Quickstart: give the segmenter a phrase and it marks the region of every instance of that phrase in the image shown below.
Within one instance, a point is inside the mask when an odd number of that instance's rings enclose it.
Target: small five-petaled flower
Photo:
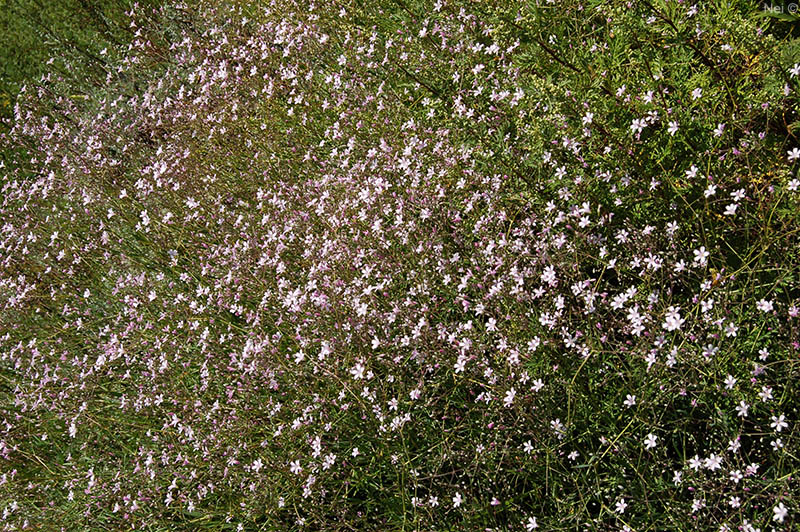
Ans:
[[[788,510],[784,504],[781,501],[773,510],[774,513],[773,520],[778,522],[783,523],[785,518],[788,514]]]
[[[616,513],[623,514],[628,505],[627,504],[624,499],[620,499],[616,504],[615,509]]]
[[[458,491],[455,496],[452,499],[454,508],[458,508],[462,504],[463,500],[462,496]]]

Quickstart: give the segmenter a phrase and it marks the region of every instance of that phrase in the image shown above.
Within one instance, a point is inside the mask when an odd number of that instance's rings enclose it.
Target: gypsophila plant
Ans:
[[[633,530],[791,531],[797,524],[798,453],[800,144],[797,112],[800,69],[790,34],[752,2],[546,0],[495,2],[398,0],[314,2],[204,0],[129,10],[131,40],[105,51],[102,69],[74,68],[69,55],[52,59],[58,68],[23,89],[3,144],[0,246],[0,526],[6,530]]]

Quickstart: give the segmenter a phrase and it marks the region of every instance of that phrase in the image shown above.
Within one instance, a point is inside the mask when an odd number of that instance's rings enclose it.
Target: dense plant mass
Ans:
[[[797,527],[800,261],[798,104],[800,47],[791,37],[791,23],[770,18],[752,2],[546,0],[490,2],[401,0],[313,2],[204,0],[129,11],[130,41],[107,46],[94,70],[72,68],[70,56],[56,57],[42,80],[26,85],[14,108],[13,128],[3,138],[0,257],[0,497],[3,530],[661,530],[778,531]]]
[[[108,67],[101,52],[110,45],[119,46],[132,36],[135,30],[128,27],[125,3],[134,3],[130,0],[14,0],[0,0],[0,119],[6,119],[13,115],[14,97],[24,80],[37,77],[43,72],[53,71],[60,68],[47,61],[52,55],[69,56],[72,70],[80,69],[81,76],[94,74],[98,71]],[[155,5],[159,0],[137,0],[140,6]],[[9,124],[3,120],[0,129]]]

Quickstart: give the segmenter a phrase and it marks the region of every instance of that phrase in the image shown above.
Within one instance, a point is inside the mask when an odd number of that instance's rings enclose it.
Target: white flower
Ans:
[[[556,419],[551,421],[551,426],[558,437],[560,439],[562,439],[564,435],[564,426],[561,422],[559,418]]]
[[[774,515],[773,520],[778,522],[783,523],[785,518],[788,514],[788,510],[781,501],[777,506],[773,508]]]
[[[627,407],[630,407],[636,404],[636,396],[634,395],[626,394],[626,399],[623,404]]]
[[[666,232],[671,236],[673,236],[676,231],[678,230],[679,226],[677,222],[673,221],[667,224],[666,228]]]
[[[788,159],[790,162],[800,158],[800,149],[796,148],[791,149],[793,150],[787,151],[788,157]]]
[[[700,248],[693,251],[694,257],[694,263],[703,266],[707,263],[707,260],[710,254],[705,248],[706,247],[702,246]]]
[[[758,309],[759,310],[763,312],[771,312],[773,309],[773,304],[772,302],[764,299],[759,300],[756,305]]]
[[[702,88],[697,88],[693,90],[692,95],[693,100],[695,100],[699,99],[702,95]]]
[[[742,417],[747,417],[749,408],[750,407],[743,399],[736,408],[737,412],[737,416]]]
[[[299,475],[302,471],[299,460],[297,460],[290,463],[290,469],[293,474]]]
[[[535,517],[530,517],[526,525],[525,524],[526,528],[529,532],[539,527],[536,519]]]
[[[554,266],[547,266],[541,276],[542,282],[546,283],[551,286],[555,285],[556,279],[556,275]]]
[[[644,128],[647,125],[645,120],[643,119],[634,119],[632,122],[630,127],[633,133],[640,133]]]
[[[646,436],[644,442],[646,449],[651,449],[655,447],[656,447],[657,436],[655,436],[655,435],[651,433]]]
[[[772,390],[772,388],[768,386],[763,386],[761,390],[758,394],[762,401],[762,402],[766,402],[773,399]],[[756,375],[758,374],[757,372]]]
[[[456,508],[460,507],[463,501],[462,495],[458,491],[455,496],[452,499],[453,503],[453,507]]]
[[[364,376],[365,366],[359,362],[357,365],[350,369],[350,372],[356,380],[361,380]]]
[[[621,499],[616,503],[615,507],[615,511],[620,514],[623,514],[628,505],[627,504],[624,499]]]
[[[516,393],[516,389],[512,388],[506,392],[504,399],[504,404],[506,407],[510,407],[513,403]]]
[[[709,470],[714,471],[721,468],[722,459],[719,455],[712,454],[704,460],[704,467]]]
[[[714,356],[719,350],[719,348],[711,344],[707,344],[704,348],[702,355],[706,358],[710,358]]]
[[[785,422],[785,417],[782,413],[780,416],[772,416],[772,420],[771,427],[777,432],[781,432],[783,429],[788,427],[788,423]]]
[[[679,126],[679,125],[677,121],[670,121],[669,123],[668,131],[673,137],[678,130]]]
[[[524,443],[523,448],[523,449],[526,454],[530,454],[533,450],[533,446],[531,441],[529,440]]]
[[[575,461],[578,458],[579,454],[577,451],[572,451],[568,456],[568,457],[571,461]]]
[[[680,329],[685,320],[680,317],[680,309],[674,306],[670,306],[667,311],[666,317],[662,327],[668,331],[672,331]]]

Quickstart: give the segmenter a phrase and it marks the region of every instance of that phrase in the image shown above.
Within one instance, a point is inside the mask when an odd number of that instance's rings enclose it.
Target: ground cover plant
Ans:
[[[0,255],[0,520],[2,530],[677,530],[793,530],[797,522],[800,261],[798,101],[800,58],[792,13],[740,1],[399,1],[203,0],[129,7],[126,34],[102,49],[102,62],[63,53],[21,90],[2,141]]]
[[[104,56],[108,46],[120,46],[127,43],[135,31],[128,27],[129,21],[126,15],[133,3],[126,0],[97,0],[90,2],[83,0],[0,0],[0,117],[7,119],[13,115],[13,104],[17,93],[26,80],[35,80],[44,73],[56,70],[49,58],[55,56],[69,56],[71,69],[78,71],[80,76],[90,75],[107,66]],[[139,0],[137,4],[140,8],[158,4],[153,0]],[[7,126],[5,119],[0,127]]]

